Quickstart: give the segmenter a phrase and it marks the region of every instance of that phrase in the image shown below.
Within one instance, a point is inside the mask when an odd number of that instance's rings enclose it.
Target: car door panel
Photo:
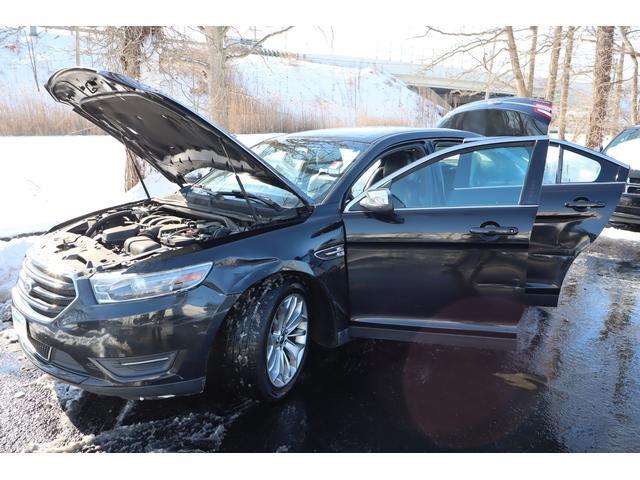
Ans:
[[[532,305],[542,305],[553,306],[557,305],[563,281],[571,265],[578,255],[597,238],[607,224],[614,211],[625,186],[626,176],[626,167],[597,154],[563,142],[561,145],[600,163],[601,168],[598,176],[591,182],[546,184],[541,187],[540,203],[532,234],[527,275],[526,303]],[[558,173],[558,182],[563,180]],[[558,170],[562,171],[562,161]]]
[[[522,297],[526,290],[529,242],[538,208],[537,203],[546,153],[547,139],[528,140],[533,147],[525,180],[514,196],[513,187],[492,187],[481,192],[482,188],[475,188],[475,199],[497,199],[499,191],[507,192],[505,198],[514,198],[513,204],[500,204],[464,205],[467,186],[453,189],[446,199],[452,205],[424,208],[402,204],[390,215],[386,216],[348,209],[343,217],[346,235],[346,257],[349,282],[350,310],[353,332],[356,336],[402,336],[398,331],[408,332],[412,339],[424,338],[439,343],[449,343],[458,335],[467,345],[471,338],[515,338],[516,327],[523,310]],[[497,145],[509,145],[505,138],[446,150],[463,152],[484,149]],[[445,156],[441,151],[417,163],[429,166]],[[457,170],[463,170],[461,159]],[[408,175],[406,170],[398,176]]]
[[[364,213],[353,213],[347,221],[347,252],[352,318],[395,317],[433,318],[455,321],[474,320],[481,323],[517,323],[521,313],[517,296],[524,291],[530,234],[537,209],[536,205],[515,207],[449,208],[429,210],[404,210],[391,219],[371,217]],[[484,237],[470,233],[470,229],[488,222],[514,228],[519,232],[508,238]],[[500,299],[500,306],[489,316],[478,307],[490,303],[491,299]]]

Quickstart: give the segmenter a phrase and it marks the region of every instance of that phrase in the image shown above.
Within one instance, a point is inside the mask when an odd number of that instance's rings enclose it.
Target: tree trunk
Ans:
[[[527,88],[529,96],[533,96],[534,86],[535,65],[536,59],[537,48],[538,28],[537,26],[531,26],[530,29],[532,33],[531,40],[531,45],[529,55],[529,68],[528,73]]]
[[[80,34],[79,27],[75,27],[75,54],[76,66],[79,66],[81,62],[80,47]]]
[[[623,81],[624,67],[625,48],[624,44],[620,49],[618,60],[616,66],[614,83],[615,81],[615,86],[613,102],[613,113],[609,133],[612,136],[618,133],[620,126],[621,108],[620,101],[621,103]],[[621,27],[619,28],[623,29],[626,27]]]
[[[551,58],[549,68],[549,75],[544,98],[554,103],[555,97],[560,51],[561,50],[562,30],[562,25],[554,28],[554,33],[552,45]]]
[[[635,125],[639,123],[638,87],[638,54],[628,38],[626,27],[621,27],[621,34],[623,41],[623,43],[628,51],[633,63],[632,85],[631,90],[630,102],[632,122]]]
[[[227,61],[224,45],[226,34],[229,27],[225,26],[206,26],[204,29],[206,38],[208,62],[207,85],[210,118],[224,128],[228,128],[228,93],[226,61]]]
[[[135,79],[139,79],[140,75],[140,68],[142,60],[142,47],[144,39],[144,27],[138,26],[126,26],[121,28],[122,44],[120,50],[120,62],[122,66],[124,74]],[[131,151],[126,148],[126,162],[124,184],[125,191],[129,190],[135,186],[139,180],[138,172],[136,172],[136,165],[140,175],[144,175],[144,163]]]
[[[568,104],[568,98],[571,69],[571,63],[573,51],[573,40],[575,27],[568,27],[563,64],[563,71],[561,87],[560,109],[558,118],[559,138],[563,140],[565,139],[566,129],[566,119]]]
[[[633,65],[633,72],[631,94],[631,104],[632,122],[635,126],[639,123],[639,119],[638,90],[638,77],[639,73],[638,68],[638,62],[637,53],[632,57]]]
[[[525,97],[529,96],[527,90],[521,68],[516,44],[513,31],[513,27],[509,26],[505,26],[505,31],[507,38],[507,42],[512,71],[516,84],[516,88],[518,96]]]
[[[589,125],[586,142],[586,147],[594,149],[602,145],[604,133],[604,126],[606,118],[607,109],[607,105],[611,88],[611,73],[613,50],[614,26],[598,26],[596,33],[596,54],[592,94],[592,106],[589,121]]]

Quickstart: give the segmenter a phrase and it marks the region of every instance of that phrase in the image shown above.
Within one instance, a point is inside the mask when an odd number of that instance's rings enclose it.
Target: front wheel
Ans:
[[[264,282],[248,291],[231,311],[224,326],[224,339],[222,365],[223,380],[227,386],[237,393],[270,401],[275,401],[285,396],[293,387],[299,376],[307,356],[309,333],[308,293],[305,287],[294,279],[279,275]]]

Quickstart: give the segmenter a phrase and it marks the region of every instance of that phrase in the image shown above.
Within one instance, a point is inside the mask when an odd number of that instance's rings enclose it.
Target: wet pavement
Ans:
[[[559,308],[531,308],[522,319],[518,350],[507,352],[456,349],[390,342],[357,341],[335,351],[315,349],[298,387],[291,396],[276,404],[222,401],[215,392],[189,398],[140,402],[98,397],[58,384],[31,367],[18,348],[10,328],[0,332],[0,451],[291,451],[507,451],[640,451],[640,233],[610,231],[615,238],[602,237],[574,263],[563,287]]]

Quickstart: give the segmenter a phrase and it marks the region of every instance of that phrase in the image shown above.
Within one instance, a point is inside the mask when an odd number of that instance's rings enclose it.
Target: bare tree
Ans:
[[[529,94],[524,79],[519,59],[518,50],[512,26],[505,26],[505,32],[507,39],[508,51],[512,69],[512,71],[516,85],[516,89],[518,96],[525,97],[529,96]]]
[[[613,113],[612,115],[609,134],[613,135],[617,133],[620,127],[621,107],[623,80],[625,53],[624,42],[620,49],[616,65],[614,81]],[[627,27],[619,27],[622,34],[623,34]]]
[[[566,129],[566,122],[571,71],[571,62],[573,54],[573,46],[575,27],[569,26],[567,32],[564,53],[562,80],[561,89],[560,108],[558,120],[559,134],[560,139],[565,139]]]
[[[639,123],[638,87],[638,53],[629,39],[627,28],[621,26],[620,31],[623,43],[629,54],[632,60],[633,66],[632,83],[630,99],[631,112],[632,122],[634,125]]]
[[[200,28],[205,35],[207,52],[207,89],[209,101],[209,114],[212,119],[227,129],[229,108],[228,101],[228,62],[233,59],[247,56],[258,51],[268,39],[288,31],[294,27],[290,26],[272,31],[253,41],[250,47],[242,46],[237,43],[227,42],[227,34],[232,27],[226,26],[205,26]]]
[[[428,26],[425,33],[419,37],[426,37],[433,33],[446,37],[460,38],[460,43],[448,49],[425,64],[426,71],[457,56],[464,56],[467,64],[470,57],[477,65],[465,69],[461,76],[480,70],[487,75],[485,96],[489,98],[491,89],[500,86],[515,90],[519,96],[532,96],[534,87],[537,60],[540,55],[550,48],[550,42],[540,42],[539,27],[533,26],[523,29],[516,29],[512,26],[490,28],[478,31],[448,31],[432,26]],[[522,62],[522,57],[518,42],[524,42],[524,31],[529,31],[526,62]]]
[[[527,84],[528,95],[531,96],[533,95],[534,86],[535,68],[537,48],[538,36],[538,26],[530,26],[531,34],[531,44],[529,54],[529,66]]]
[[[161,35],[161,27],[147,26],[126,26],[118,28],[116,37],[118,41],[119,60],[125,75],[135,79],[140,79],[144,45],[150,38]],[[125,190],[128,190],[135,186],[139,179],[138,176],[144,176],[146,171],[144,162],[136,156],[133,152],[127,149],[126,154],[127,158],[124,182]]]
[[[74,30],[75,30],[75,58],[76,66],[79,66],[81,62],[80,47],[80,31],[79,27],[76,26]]]
[[[562,37],[562,26],[557,26],[554,30],[549,70],[549,74],[545,94],[545,98],[550,101],[553,102],[555,98],[559,61]]]
[[[40,90],[40,84],[38,76],[38,68],[36,55],[35,48],[33,40],[33,34],[25,31],[24,34],[26,42],[29,59],[32,72],[36,88],[39,93]]]
[[[596,148],[602,144],[604,133],[604,126],[606,115],[607,105],[611,88],[611,72],[613,52],[614,26],[598,26],[596,32],[596,55],[593,75],[592,104],[586,142],[586,146],[590,148]]]

